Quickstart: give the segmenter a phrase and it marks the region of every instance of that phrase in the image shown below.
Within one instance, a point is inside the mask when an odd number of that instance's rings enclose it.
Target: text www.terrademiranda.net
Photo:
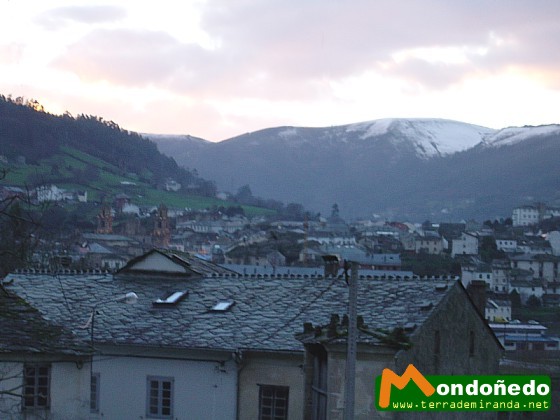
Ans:
[[[506,401],[488,401],[484,400],[476,401],[460,401],[429,401],[407,402],[400,401],[391,403],[392,408],[396,410],[414,410],[418,409],[438,411],[455,410],[459,409],[464,410],[472,409],[473,410],[510,410],[512,409],[519,410],[550,409],[550,401],[545,400],[541,401],[531,401],[523,403],[514,400]]]

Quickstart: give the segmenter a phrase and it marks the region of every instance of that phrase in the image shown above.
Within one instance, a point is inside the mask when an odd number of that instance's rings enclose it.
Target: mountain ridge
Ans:
[[[442,217],[452,219],[498,217],[531,197],[550,202],[560,198],[560,193],[552,178],[560,179],[560,170],[547,159],[551,156],[560,156],[560,126],[555,124],[535,127],[510,127],[500,130],[444,119],[403,119],[376,120],[339,126],[314,128],[285,126],[265,129],[237,136],[218,143],[200,144],[195,150],[178,143],[173,144],[153,139],[163,153],[174,157],[180,165],[197,169],[198,173],[216,181],[219,189],[233,192],[242,185],[248,184],[256,195],[288,201],[300,202],[308,208],[326,212],[335,201],[345,216],[356,217],[380,214],[387,218],[410,217],[414,219]],[[471,185],[470,178],[477,179],[478,185]],[[504,178],[503,173],[507,173],[509,180]],[[542,175],[542,185],[537,175]]]

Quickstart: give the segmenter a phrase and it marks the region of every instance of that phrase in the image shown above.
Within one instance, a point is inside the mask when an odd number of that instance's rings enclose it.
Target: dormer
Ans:
[[[157,249],[153,249],[147,253],[131,260],[120,270],[115,275],[116,278],[122,278],[133,277],[136,279],[144,277],[147,278],[174,278],[181,279],[200,278],[210,276],[217,274],[231,274],[232,272],[217,265],[193,256],[184,252]]]

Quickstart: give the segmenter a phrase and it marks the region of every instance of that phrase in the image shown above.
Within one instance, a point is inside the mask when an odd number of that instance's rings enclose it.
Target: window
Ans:
[[[27,409],[32,408],[48,408],[50,404],[50,365],[44,364],[37,364],[33,365],[24,365],[24,384],[23,407]]]
[[[288,401],[289,387],[284,386],[260,385],[259,394],[259,420],[286,420],[288,417]]]
[[[90,411],[93,413],[97,413],[99,412],[100,380],[100,373],[92,373],[91,377],[90,388]]]
[[[233,301],[221,301],[212,307],[212,311],[218,312],[222,312],[226,311],[232,307],[235,302]]]
[[[173,418],[173,387],[174,379],[167,377],[148,376],[147,381],[147,405],[146,416],[149,418]]]
[[[178,291],[167,294],[164,298],[159,298],[151,303],[155,307],[175,307],[181,301],[188,296],[188,291]]]

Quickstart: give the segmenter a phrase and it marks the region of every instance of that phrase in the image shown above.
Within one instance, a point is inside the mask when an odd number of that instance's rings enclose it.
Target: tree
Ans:
[[[234,197],[239,203],[246,204],[253,204],[254,197],[253,196],[251,189],[249,185],[244,185],[238,188],[238,190]]]
[[[512,306],[512,308],[519,308],[522,306],[520,294],[518,293],[516,289],[515,290],[514,288],[510,294],[510,298]]]
[[[334,203],[332,206],[331,214],[331,218],[338,218],[339,216],[339,207],[337,203]]]
[[[22,268],[26,266],[30,260],[34,250],[37,247],[38,239],[36,234],[39,227],[37,220],[37,213],[28,195],[12,194],[0,200],[0,278],[17,268]],[[4,178],[6,174],[6,170],[0,170],[0,179]]]
[[[532,295],[527,299],[526,304],[526,306],[529,308],[537,308],[541,306],[541,301],[537,296],[533,295]]]
[[[505,252],[498,250],[494,237],[486,236],[482,238],[480,249],[479,248],[479,253],[481,258],[484,262],[489,263],[495,259],[501,259],[505,258]]]
[[[304,206],[298,203],[289,203],[286,207],[285,211],[284,212],[284,216],[292,220],[303,220],[304,216]]]

